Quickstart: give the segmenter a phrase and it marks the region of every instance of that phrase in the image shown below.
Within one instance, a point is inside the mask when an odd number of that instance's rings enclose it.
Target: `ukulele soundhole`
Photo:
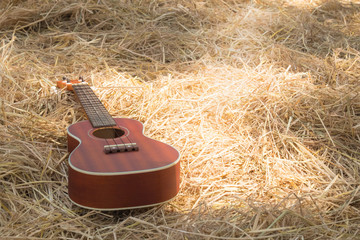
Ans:
[[[114,128],[110,127],[108,128],[101,128],[96,130],[92,133],[95,137],[105,139],[111,139],[118,138],[124,135],[125,133],[126,132],[119,128]]]

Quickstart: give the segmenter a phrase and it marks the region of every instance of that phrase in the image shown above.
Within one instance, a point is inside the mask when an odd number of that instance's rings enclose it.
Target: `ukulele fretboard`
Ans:
[[[115,126],[116,124],[114,120],[101,102],[90,87],[89,85],[80,83],[81,84],[74,84],[73,87],[74,91],[76,94],[81,104],[84,109],[89,120],[94,128],[103,127]]]

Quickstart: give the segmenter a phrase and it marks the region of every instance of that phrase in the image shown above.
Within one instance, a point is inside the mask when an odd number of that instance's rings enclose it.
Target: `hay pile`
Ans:
[[[63,0],[59,1],[0,1],[0,4],[0,214],[0,238],[5,239],[231,239],[304,239],[357,238],[360,225],[360,84],[360,5],[349,1],[303,1],[297,0],[259,1],[184,1],[180,0],[160,1]],[[67,196],[67,176],[66,127],[85,118],[72,94],[53,91],[54,82],[65,76],[76,79],[80,74],[89,82],[112,115],[132,118],[144,122],[146,135],[175,146],[182,154],[181,189],[176,199],[165,205],[149,209],[109,212],[90,211],[73,206]]]

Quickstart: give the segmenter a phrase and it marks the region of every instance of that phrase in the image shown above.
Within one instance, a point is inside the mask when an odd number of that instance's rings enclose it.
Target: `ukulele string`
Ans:
[[[113,129],[113,132],[115,137],[114,138],[112,134],[112,137],[108,139],[110,139],[114,142],[116,147],[118,151],[121,151],[121,149],[119,145],[116,141],[116,138],[119,138],[121,142],[121,143],[125,148],[126,150],[124,151],[129,151],[129,148],[131,148],[131,146],[129,147],[123,139],[121,134],[120,136],[117,130]],[[89,85],[76,85],[76,87],[74,89],[76,88],[81,91],[78,95],[86,98],[89,103],[91,103],[91,99],[92,100],[96,99],[102,104],[95,95],[95,99],[93,95],[93,97],[92,99],[87,95],[84,87]],[[97,112],[95,108],[92,104],[87,106],[93,106],[93,112],[98,116],[98,120],[100,120],[103,125],[107,125],[106,123],[100,115],[98,111]],[[129,136],[124,133],[125,137],[130,145],[132,142]],[[110,143],[109,143],[107,138],[105,138],[106,144],[110,146]],[[121,130],[121,127],[116,124],[116,126],[120,128]],[[85,110],[86,112],[86,108],[84,108]]]
[[[121,143],[125,148],[127,151],[127,147],[126,144],[122,138],[122,135],[118,135],[120,134],[115,130],[114,131],[117,139],[118,138],[119,138],[121,142]],[[116,145],[116,146],[120,146],[116,143],[115,141]],[[118,147],[119,152],[120,151],[120,147]],[[121,129],[118,125],[115,126],[119,127]],[[125,131],[124,134],[125,136]]]
[[[98,116],[98,120],[100,120],[103,125],[105,125],[104,122],[99,114],[96,110],[91,103],[91,100],[86,93],[85,89],[81,86],[86,86],[84,85],[73,85],[73,88],[76,92],[80,100],[80,95],[84,101],[84,96],[90,104],[91,105],[87,105],[87,107],[91,106],[92,107],[94,111],[93,112]],[[109,143],[107,138],[104,138],[106,142],[106,145],[112,145]],[[116,142],[112,136],[112,139],[116,145]],[[83,108],[85,109],[85,113],[87,109],[83,106]],[[79,90],[79,92],[76,91]],[[88,110],[90,111],[89,108]],[[89,115],[88,116],[90,119]],[[81,103],[81,100],[80,101]]]
[[[133,147],[126,145],[126,144],[122,138],[122,137],[117,134],[119,133],[115,131],[117,136],[117,138],[119,138],[124,146],[125,146],[126,151],[129,151],[129,147],[131,151],[131,148]],[[130,138],[125,132],[124,130],[125,139],[126,138],[128,142],[129,143],[131,143],[129,144],[133,143]],[[117,127],[119,127],[121,130],[121,128],[118,124]],[[130,130],[129,133],[130,135]]]
[[[111,141],[112,139],[112,141],[119,152],[121,151],[121,147],[120,146],[116,140],[116,138],[119,138],[121,142],[121,144],[126,148],[124,149],[129,150],[128,146],[126,144],[117,131],[113,127],[113,133],[109,139]],[[90,100],[96,101],[102,106],[103,106],[101,102],[96,96],[94,92],[92,90],[93,96],[92,94],[92,99],[85,93],[86,98],[90,101],[92,101]],[[96,114],[97,115],[99,120],[101,121],[102,125],[107,125],[107,124],[104,118],[101,117],[98,111],[93,107],[95,109],[93,109]],[[111,144],[109,143],[107,138],[105,138],[106,144],[110,146]],[[125,135],[128,139],[130,142],[130,139]],[[89,85],[83,85],[84,87]],[[108,113],[105,108],[106,113]],[[110,114],[109,117],[111,118]],[[83,92],[85,92],[84,89]],[[118,127],[120,128],[119,125]],[[93,106],[92,104],[91,106]]]

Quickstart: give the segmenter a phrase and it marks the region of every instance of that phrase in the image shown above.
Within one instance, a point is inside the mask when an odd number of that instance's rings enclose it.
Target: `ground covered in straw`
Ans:
[[[0,239],[293,239],[359,238],[360,220],[360,84],[360,6],[356,1],[240,0],[194,0],[142,1],[120,0],[90,0],[26,1],[0,1]],[[75,78],[81,75],[89,82],[112,115],[136,119],[144,122],[146,135],[175,146],[181,153],[181,189],[177,197],[168,204],[149,209],[107,212],[85,210],[73,205],[67,197],[67,175],[66,126],[86,118],[72,94],[54,90],[55,81],[65,76]]]

